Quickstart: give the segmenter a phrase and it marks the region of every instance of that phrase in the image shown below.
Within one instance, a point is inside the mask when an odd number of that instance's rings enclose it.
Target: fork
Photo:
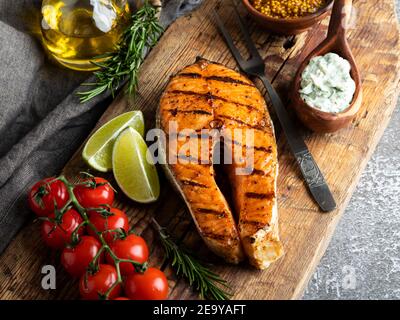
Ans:
[[[229,48],[243,72],[250,76],[259,78],[262,82],[266,89],[275,112],[287,139],[290,148],[299,166],[310,192],[322,211],[327,212],[333,211],[336,207],[335,201],[322,173],[297,129],[291,120],[282,101],[265,74],[265,64],[250,36],[247,26],[240,16],[234,4],[234,15],[239,25],[251,57],[247,60],[243,58],[230,35],[216,10],[213,11],[218,27]]]

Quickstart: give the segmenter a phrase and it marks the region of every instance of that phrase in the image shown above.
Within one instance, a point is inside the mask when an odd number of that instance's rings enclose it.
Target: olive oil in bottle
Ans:
[[[126,0],[43,0],[42,5],[42,20],[41,24],[42,38],[45,47],[54,58],[63,65],[69,68],[76,70],[88,71],[97,69],[97,67],[90,62],[101,62],[101,59],[94,59],[95,57],[115,50],[115,47],[128,23],[129,15],[129,7]]]

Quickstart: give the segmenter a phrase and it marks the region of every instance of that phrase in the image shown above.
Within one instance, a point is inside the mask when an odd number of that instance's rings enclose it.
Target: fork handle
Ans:
[[[282,101],[276,91],[272,86],[269,80],[264,76],[259,77],[263,83],[267,91],[275,111],[287,138],[289,144],[293,153],[296,154],[304,151],[307,147],[294,126],[292,121],[289,117],[288,113]]]
[[[268,79],[263,74],[262,76],[258,76],[266,88],[276,114],[288,141],[290,148],[296,159],[300,167],[302,173],[312,195],[323,211],[328,212],[333,210],[336,208],[336,204],[323,175],[310,152],[307,146],[298,131],[293,124],[285,107],[282,101]]]

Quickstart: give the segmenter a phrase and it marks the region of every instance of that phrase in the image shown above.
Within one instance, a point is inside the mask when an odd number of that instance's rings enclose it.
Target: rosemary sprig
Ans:
[[[147,0],[144,4],[131,18],[130,24],[124,32],[118,44],[115,52],[96,57],[106,59],[100,63],[91,62],[101,68],[99,71],[94,72],[96,79],[96,83],[89,83],[83,84],[94,88],[87,91],[78,93],[81,103],[86,102],[109,89],[113,96],[120,83],[127,77],[128,81],[127,92],[130,94],[134,94],[138,86],[138,81],[139,69],[143,61],[145,51],[154,47],[163,31],[163,28],[159,25],[157,15],[157,8],[153,7]]]
[[[184,249],[179,247],[170,237],[162,227],[153,219],[152,222],[159,234],[160,239],[165,252],[165,258],[169,260],[177,276],[180,276],[186,279],[189,283],[189,285],[199,292],[200,297],[205,299],[222,300],[229,300],[232,293],[230,293],[231,289],[225,280],[223,279],[217,274],[212,271]]]

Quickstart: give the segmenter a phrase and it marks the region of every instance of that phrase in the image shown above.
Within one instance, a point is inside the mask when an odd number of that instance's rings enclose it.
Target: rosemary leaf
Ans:
[[[232,294],[230,293],[231,289],[226,281],[203,264],[192,255],[182,248],[181,248],[176,244],[159,224],[153,219],[153,224],[158,232],[160,240],[163,246],[166,260],[170,261],[172,267],[175,271],[176,275],[184,278],[188,281],[189,285],[199,292],[199,296],[204,299],[221,300],[228,300]]]
[[[144,4],[131,18],[130,26],[126,28],[123,34],[115,52],[95,57],[106,59],[100,63],[92,63],[101,68],[95,72],[96,83],[84,84],[93,88],[90,90],[78,93],[81,103],[86,102],[108,90],[114,95],[115,91],[125,78],[128,78],[127,94],[133,94],[137,91],[139,71],[145,52],[154,47],[163,31],[163,28],[159,25],[157,15],[157,9],[151,5],[147,0]]]

